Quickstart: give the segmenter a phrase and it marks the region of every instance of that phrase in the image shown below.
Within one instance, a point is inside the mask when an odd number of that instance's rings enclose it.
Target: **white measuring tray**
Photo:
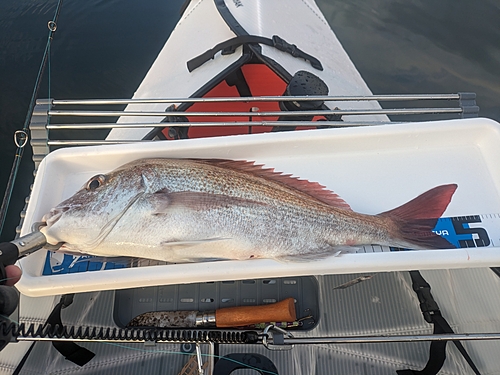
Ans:
[[[462,248],[445,250],[401,251],[372,246],[353,254],[346,254],[317,261],[281,263],[273,260],[224,261],[204,263],[162,265],[115,269],[98,266],[93,271],[60,273],[55,265],[49,275],[42,275],[47,262],[47,251],[41,250],[19,261],[24,274],[17,287],[24,295],[37,296],[160,285],[291,276],[413,270],[500,266],[500,217],[500,155],[500,125],[491,119],[472,119],[348,128],[289,132],[171,141],[143,142],[131,144],[60,149],[50,154],[42,162],[37,174],[21,235],[29,233],[33,223],[41,220],[42,216],[61,201],[72,195],[93,175],[109,171],[129,161],[147,157],[192,158],[216,158],[250,160],[311,181],[317,181],[337,193],[357,212],[375,214],[397,207],[429,189],[441,184],[458,183],[458,188],[444,216],[458,218],[460,230],[453,234],[453,219],[435,230],[449,236],[449,240],[459,244]]]

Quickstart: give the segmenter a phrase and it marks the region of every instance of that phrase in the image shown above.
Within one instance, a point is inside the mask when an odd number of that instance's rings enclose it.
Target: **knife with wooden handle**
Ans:
[[[175,328],[208,327],[217,327],[222,328],[243,326],[266,322],[292,322],[296,320],[296,312],[293,298],[289,298],[282,301],[271,304],[255,306],[248,306],[221,308],[214,311],[199,312],[197,311],[159,311],[143,313],[132,319],[127,325],[127,327],[153,327],[164,328],[168,327]]]

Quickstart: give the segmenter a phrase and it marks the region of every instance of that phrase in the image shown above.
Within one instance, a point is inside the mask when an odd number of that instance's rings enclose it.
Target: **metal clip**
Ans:
[[[204,375],[203,361],[202,356],[200,345],[199,343],[196,343],[196,351],[197,363],[198,369],[197,367],[198,373],[200,375]]]
[[[284,339],[285,337],[289,338],[293,338],[293,335],[289,332],[281,328],[271,324],[264,329],[263,334],[262,342],[265,347],[270,350],[275,350],[279,351],[290,350],[295,346],[292,345],[284,345]],[[268,337],[270,336],[272,340],[272,345],[268,341]],[[273,332],[269,332],[272,330]]]
[[[434,299],[431,293],[431,288],[429,284],[421,277],[417,279],[413,279],[413,283],[412,288],[416,292],[418,299],[420,303],[420,308],[422,312],[424,319],[429,323],[433,323],[433,315],[441,315],[439,307],[437,303]],[[413,270],[409,273],[414,272]]]

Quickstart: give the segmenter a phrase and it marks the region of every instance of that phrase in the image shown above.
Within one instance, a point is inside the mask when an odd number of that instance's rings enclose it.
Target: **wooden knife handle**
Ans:
[[[235,327],[266,322],[292,322],[296,320],[296,312],[293,298],[289,298],[282,301],[268,305],[235,307],[223,308],[216,310],[215,314],[217,327]]]

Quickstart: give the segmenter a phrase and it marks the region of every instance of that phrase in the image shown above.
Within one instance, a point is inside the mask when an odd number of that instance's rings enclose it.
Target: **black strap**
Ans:
[[[53,341],[52,343],[55,349],[59,351],[66,359],[80,366],[82,366],[89,362],[95,355],[94,353],[85,348],[80,346],[73,342],[67,341]],[[73,303],[74,294],[68,294],[62,296],[60,301],[54,308],[47,320],[47,325],[50,325],[55,328],[58,327],[62,327],[61,312],[62,309],[67,307]]]
[[[263,355],[254,353],[231,353],[217,360],[216,365],[215,363],[213,374],[216,375],[228,375],[240,369],[247,369],[250,367],[261,375],[274,374],[278,375],[278,370],[272,361],[267,357]]]
[[[73,342],[69,342],[65,341],[61,342],[57,342],[53,341],[53,346],[67,359],[80,366],[84,365],[92,359],[95,355],[93,352],[81,347]],[[74,294],[62,295],[60,302],[56,305],[46,321],[45,326],[50,324],[53,327],[62,327],[61,312],[62,309],[69,306],[73,302]],[[13,375],[19,375],[36,343],[34,341],[25,354],[13,373]]]
[[[434,325],[433,334],[454,333],[453,329],[442,315],[438,306],[431,293],[431,287],[422,276],[419,271],[410,271],[410,275],[412,279],[412,286],[418,297],[420,304],[420,308],[425,320]],[[436,375],[442,367],[446,358],[446,347],[447,341],[431,341],[429,359],[423,370],[397,370],[397,375]],[[463,346],[460,341],[453,340],[453,342],[476,375],[481,375],[479,371]]]
[[[168,132],[169,136],[174,139],[188,139],[188,133],[189,127],[175,126],[170,126]],[[165,123],[170,123],[189,122],[188,118],[185,116],[167,116],[160,122]],[[175,105],[173,104],[166,108],[165,112],[174,112],[177,110]],[[160,131],[164,129],[159,128],[159,134],[164,134]]]
[[[311,66],[314,68],[322,71],[323,69],[321,62],[317,59],[299,49],[296,45],[289,43],[275,34],[271,39],[266,37],[251,35],[241,35],[220,43],[211,49],[196,57],[187,62],[187,67],[190,73],[191,72],[211,59],[213,59],[217,52],[222,51],[222,54],[230,54],[234,52],[236,48],[244,44],[256,43],[263,44],[274,47],[279,50],[291,54],[293,57],[302,58],[310,62]]]

